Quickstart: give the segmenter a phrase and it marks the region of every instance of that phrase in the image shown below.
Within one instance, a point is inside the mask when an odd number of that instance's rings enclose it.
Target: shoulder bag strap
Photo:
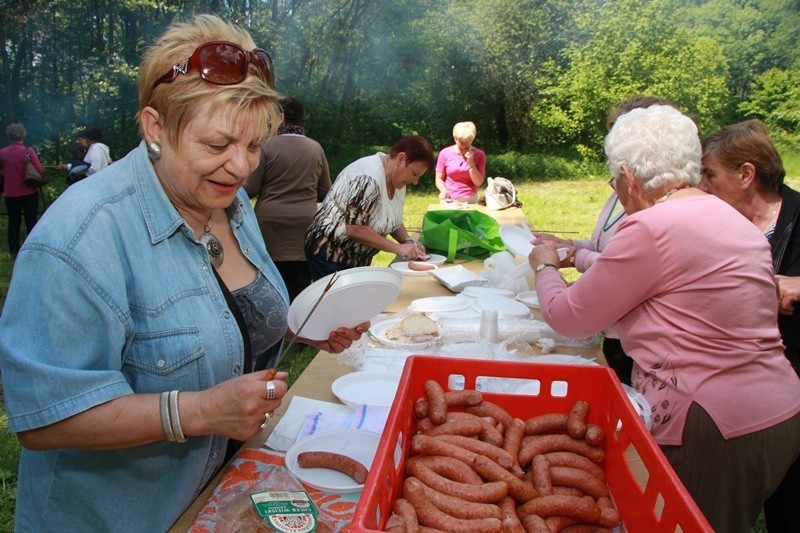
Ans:
[[[249,373],[252,369],[252,357],[249,334],[246,322],[234,298],[219,275],[216,269],[212,267],[216,279],[221,289],[227,304],[234,316],[242,336],[244,348],[244,364],[243,373]]]

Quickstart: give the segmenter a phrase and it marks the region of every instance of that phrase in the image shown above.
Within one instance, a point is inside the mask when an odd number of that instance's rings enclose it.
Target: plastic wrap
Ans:
[[[285,531],[274,526],[272,521],[281,522],[291,521],[294,525],[293,531],[301,532],[334,532],[334,526],[316,507],[297,478],[286,468],[279,466],[271,466],[265,471],[266,477],[245,491],[235,488],[225,489],[218,494],[219,508],[215,530],[221,533],[242,533],[256,531]],[[272,518],[260,516],[251,496],[255,495],[257,501],[260,494],[265,493],[293,493],[300,496],[295,502],[300,509],[305,509],[305,513],[277,515]]]

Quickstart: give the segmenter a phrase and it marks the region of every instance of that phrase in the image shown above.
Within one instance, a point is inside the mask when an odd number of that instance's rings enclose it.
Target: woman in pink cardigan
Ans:
[[[778,305],[769,247],[759,230],[726,203],[695,188],[700,178],[701,146],[694,123],[672,107],[659,105],[631,111],[619,118],[606,138],[605,147],[612,183],[628,215],[593,266],[568,288],[557,271],[556,243],[537,244],[530,256],[543,317],[559,334],[583,338],[615,323],[624,351],[634,359],[633,385],[652,405],[653,437],[716,532],[747,532],[760,511],[764,500],[776,489],[790,465],[800,456],[800,381],[785,357],[777,324]]]

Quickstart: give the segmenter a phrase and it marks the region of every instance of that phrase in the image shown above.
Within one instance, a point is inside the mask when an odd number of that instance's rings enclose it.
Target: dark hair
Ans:
[[[629,97],[620,104],[609,111],[606,121],[606,128],[609,132],[618,118],[631,110],[639,108],[647,108],[654,105],[667,105],[679,110],[676,104],[667,99],[644,95],[635,95]]]
[[[780,156],[770,138],[765,124],[759,120],[749,120],[744,122],[726,126],[708,136],[703,143],[703,150],[702,157],[716,156],[722,165],[731,170],[736,171],[745,163],[749,162],[755,167],[757,184],[761,190],[778,191],[783,183],[785,176],[785,170]]]
[[[419,161],[426,163],[427,170],[431,170],[435,167],[435,163],[432,146],[423,136],[405,136],[395,142],[390,149],[389,154],[390,158],[395,158],[400,152],[405,153],[409,164]]]
[[[98,126],[94,125],[86,128],[77,134],[76,133],[76,137],[82,137],[87,139],[93,142],[100,142],[103,138],[103,134],[102,129]]]
[[[302,103],[298,98],[291,96],[284,96],[279,101],[284,117],[284,123],[294,125],[302,126],[304,121],[304,108]]]

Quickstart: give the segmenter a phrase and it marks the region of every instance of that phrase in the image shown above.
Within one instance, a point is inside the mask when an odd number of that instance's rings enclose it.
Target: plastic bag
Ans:
[[[240,533],[258,531],[285,531],[287,529],[276,527],[274,523],[292,523],[292,531],[326,533],[334,531],[334,527],[316,507],[300,482],[288,469],[278,466],[272,466],[266,470],[266,477],[245,491],[235,487],[222,490],[218,496],[220,502],[215,530],[221,533]],[[286,502],[287,513],[262,517],[257,509],[256,502],[260,506],[270,504],[260,501],[271,499],[259,497],[265,494],[277,495],[281,497],[292,495],[298,497]],[[277,507],[283,506],[277,503]]]
[[[420,240],[429,252],[436,252],[446,255],[447,261],[451,262],[455,259],[482,259],[493,253],[504,251],[506,248],[500,236],[500,225],[494,218],[479,211],[469,210],[434,210],[426,212],[423,218],[423,231]]]

